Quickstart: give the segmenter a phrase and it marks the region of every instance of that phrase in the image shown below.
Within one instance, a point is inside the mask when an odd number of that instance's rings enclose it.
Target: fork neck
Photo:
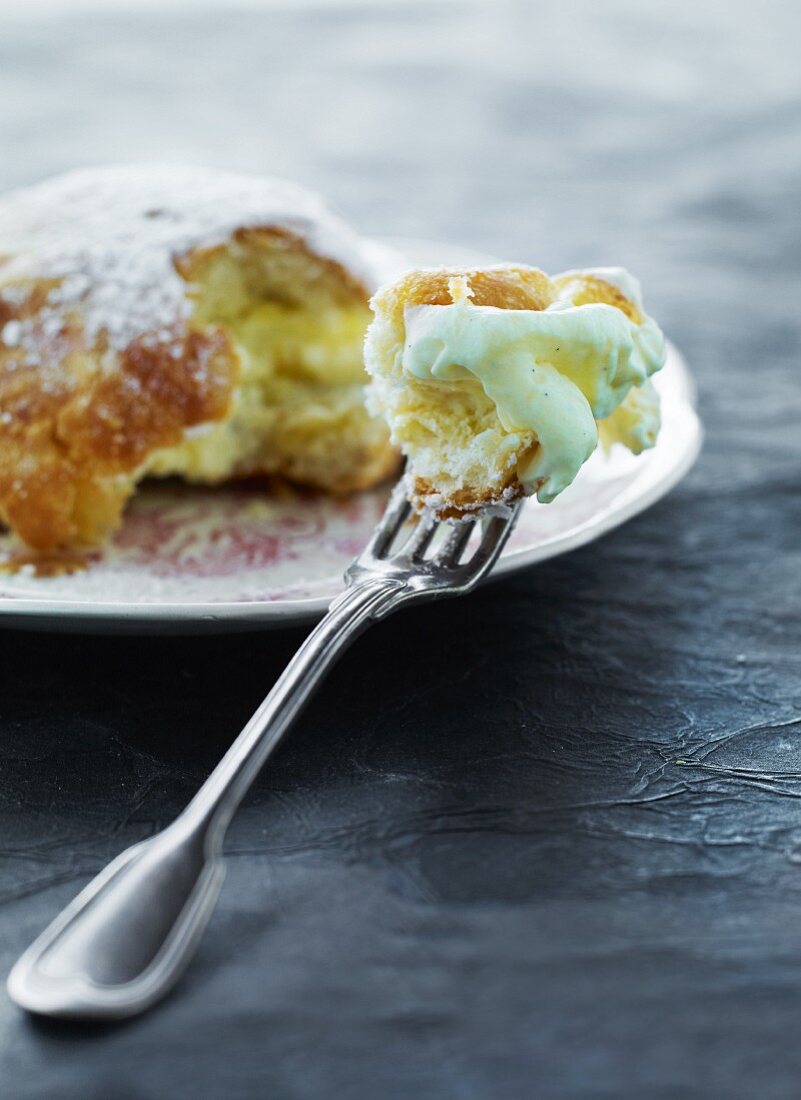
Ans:
[[[219,851],[227,825],[259,771],[300,709],[308,700],[330,667],[367,625],[395,600],[404,586],[396,578],[372,577],[352,584],[333,601],[328,612],[303,643],[263,702],[181,816],[179,827],[205,834],[207,852]]]

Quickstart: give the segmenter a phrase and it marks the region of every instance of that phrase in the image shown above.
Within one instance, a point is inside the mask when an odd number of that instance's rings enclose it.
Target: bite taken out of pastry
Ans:
[[[551,278],[533,267],[499,264],[491,267],[417,270],[382,288],[373,299],[374,318],[367,332],[365,362],[372,379],[368,392],[368,407],[388,421],[393,440],[406,456],[410,498],[418,509],[431,508],[442,518],[456,518],[484,506],[535,494],[540,502],[550,502],[571,483],[600,441],[607,448],[619,441],[636,454],[654,445],[660,426],[658,395],[649,378],[665,363],[665,344],[660,328],[644,312],[638,282],[622,269],[606,268],[570,272]]]
[[[120,522],[123,506],[143,477],[175,475],[208,485],[261,474],[339,495],[371,486],[396,470],[398,457],[384,422],[365,410],[362,344],[370,315],[367,300],[379,281],[362,242],[315,194],[283,182],[210,170],[169,166],[122,166],[78,171],[0,199],[0,518],[34,549],[45,552],[100,543]]]

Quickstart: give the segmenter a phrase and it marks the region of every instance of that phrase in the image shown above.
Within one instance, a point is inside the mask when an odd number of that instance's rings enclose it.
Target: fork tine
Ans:
[[[510,514],[492,516],[482,521],[482,533],[481,540],[477,549],[470,561],[471,566],[481,569],[488,563],[492,563],[502,548],[510,529],[510,524],[513,525],[519,510],[519,503],[512,509]]]
[[[410,514],[412,507],[408,499],[407,489],[402,479],[395,487],[379,524],[366,548],[364,553],[380,557],[389,549],[399,530]]]
[[[508,506],[493,506],[478,512],[454,524],[447,524],[449,530],[431,558],[424,556],[444,524],[430,510],[414,516],[414,525],[401,534],[401,528],[414,509],[407,499],[407,487],[403,481],[393,491],[379,525],[368,545],[346,573],[347,582],[352,585],[370,574],[383,578],[392,577],[395,583],[409,586],[408,595],[444,594],[468,591],[487,574],[498,557],[519,515],[521,502]],[[478,524],[482,535],[476,548],[465,561],[460,561]]]
[[[453,565],[458,564],[459,558],[466,546],[475,527],[475,518],[461,520],[458,524],[454,525],[445,542],[435,559],[439,563],[445,565]]]
[[[431,511],[426,511],[419,517],[415,528],[407,544],[403,549],[403,553],[416,563],[423,557],[439,527],[439,521]]]

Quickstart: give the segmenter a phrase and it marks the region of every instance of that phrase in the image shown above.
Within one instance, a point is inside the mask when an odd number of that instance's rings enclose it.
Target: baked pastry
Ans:
[[[664,364],[664,339],[656,323],[644,314],[638,283],[620,268],[567,272],[552,279],[533,267],[502,265],[480,269],[456,268],[412,271],[379,291],[371,302],[375,315],[367,334],[365,361],[372,378],[367,405],[388,420],[394,440],[406,456],[410,497],[418,508],[430,507],[440,516],[453,518],[485,505],[536,493],[541,502],[551,501],[570,484],[601,438],[607,447],[619,440],[635,453],[654,445],[659,428],[658,396],[648,378]]]
[[[0,518],[31,546],[43,551],[99,543],[117,526],[126,500],[143,476],[176,474],[206,484],[255,475],[272,475],[332,493],[346,493],[372,485],[391,473],[398,461],[384,422],[365,411],[362,342],[369,318],[368,300],[377,280],[359,238],[312,193],[285,183],[216,171],[167,166],[94,168],[69,174],[0,199]]]

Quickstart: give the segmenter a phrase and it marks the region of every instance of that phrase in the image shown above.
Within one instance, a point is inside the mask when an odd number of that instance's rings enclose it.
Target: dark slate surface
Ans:
[[[801,600],[798,274],[801,219],[799,8],[795,3],[645,3],[328,5],[168,12],[145,3],[135,14],[82,15],[39,1],[0,8],[0,185],[12,186],[79,162],[168,157],[282,172],[324,188],[365,231],[444,238],[557,269],[581,263],[624,262],[644,278],[650,306],[696,367],[708,437],[699,466],[671,497],[602,542],[456,603],[412,611],[372,631],[343,662],[255,790],[231,831],[229,881],[195,967],[173,998],[143,1020],[105,1030],[34,1023],[0,998],[0,1090],[6,1098],[406,1098],[789,1098],[801,1095]],[[300,633],[180,640],[63,638],[6,633],[0,636],[0,970],[111,855],[169,820],[199,783],[299,643]]]

